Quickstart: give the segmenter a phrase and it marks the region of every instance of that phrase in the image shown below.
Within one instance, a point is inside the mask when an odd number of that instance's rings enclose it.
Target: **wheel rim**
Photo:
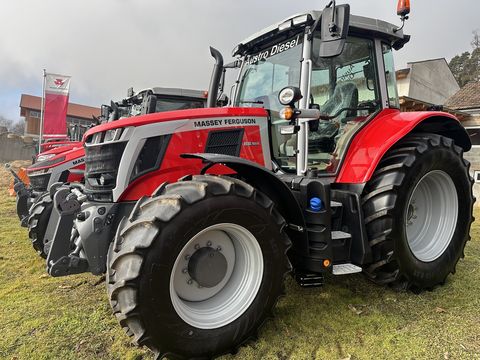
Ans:
[[[258,292],[262,281],[264,268],[262,251],[254,235],[244,227],[230,223],[223,223],[211,226],[203,230],[189,240],[180,252],[174,264],[170,278],[170,296],[176,312],[185,322],[197,328],[206,329],[212,329],[224,326],[234,321],[244,313],[254,300]],[[197,272],[202,274],[202,278],[191,270],[194,259],[199,264]],[[205,279],[211,275],[217,280],[205,286]],[[212,263],[206,259],[216,258],[220,260]],[[210,257],[198,256],[208,252]],[[223,276],[217,276],[220,270]],[[192,279],[193,274],[198,277]]]
[[[419,260],[425,262],[431,262],[439,258],[449,246],[455,230],[458,216],[458,200],[457,191],[454,182],[448,174],[440,170],[436,170],[428,173],[418,182],[410,198],[407,206],[405,215],[406,233],[409,247],[415,257]]]

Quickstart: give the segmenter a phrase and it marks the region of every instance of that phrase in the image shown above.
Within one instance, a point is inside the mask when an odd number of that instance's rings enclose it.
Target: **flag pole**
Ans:
[[[41,109],[40,127],[39,132],[39,144],[38,153],[41,153],[41,146],[43,138],[44,117],[45,99],[46,78],[46,69],[43,69],[43,83],[42,90]]]

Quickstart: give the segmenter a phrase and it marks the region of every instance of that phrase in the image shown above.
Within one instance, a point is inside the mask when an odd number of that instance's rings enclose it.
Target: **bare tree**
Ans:
[[[6,127],[8,131],[16,134],[23,135],[24,133],[24,123],[21,121],[15,121],[7,118],[1,115],[0,116],[0,127]]]
[[[474,50],[480,48],[480,35],[479,30],[475,30],[471,33],[473,34],[473,38],[471,44]]]

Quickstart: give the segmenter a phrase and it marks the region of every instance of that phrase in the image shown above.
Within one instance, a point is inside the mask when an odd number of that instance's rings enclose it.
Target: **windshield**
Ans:
[[[290,138],[280,134],[280,126],[289,123],[279,117],[279,112],[283,107],[278,100],[278,93],[286,86],[300,87],[300,77],[303,37],[303,33],[275,44],[260,51],[246,56],[240,77],[240,82],[236,105],[243,107],[262,107],[270,111],[272,124],[272,147],[274,159],[286,170],[295,170],[296,156],[295,148],[285,142]]]
[[[197,108],[201,108],[205,107],[206,100],[199,99],[173,98],[163,98],[157,97],[156,108],[156,112],[172,111],[179,110],[193,109]]]

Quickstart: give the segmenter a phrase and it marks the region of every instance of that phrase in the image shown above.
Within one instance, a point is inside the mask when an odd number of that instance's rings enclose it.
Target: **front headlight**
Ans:
[[[64,161],[65,160],[65,156],[59,156],[59,157],[51,159],[44,161],[38,161],[34,164],[29,167],[30,168],[34,168],[34,169],[38,168],[47,167],[51,167],[51,166]]]
[[[112,129],[114,130],[107,130],[105,133],[104,142],[108,142],[113,140],[115,139],[116,129]]]
[[[282,89],[279,93],[278,97],[280,104],[293,106],[294,103],[298,101],[302,98],[302,95],[300,89],[296,87],[290,87],[290,86]]]
[[[48,160],[56,156],[55,154],[43,154],[45,155],[39,154],[37,157],[37,162],[40,162]]]

